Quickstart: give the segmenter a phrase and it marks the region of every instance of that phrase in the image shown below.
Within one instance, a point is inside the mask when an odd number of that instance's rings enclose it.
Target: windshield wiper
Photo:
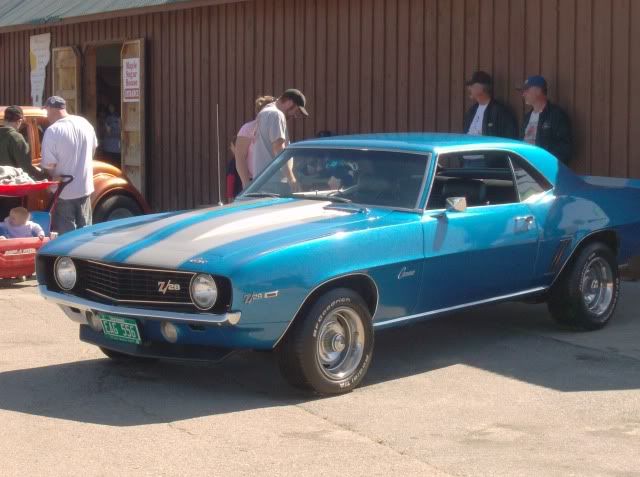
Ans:
[[[325,200],[333,202],[346,203],[350,203],[353,201],[347,198],[334,195],[320,195],[317,194],[313,195],[295,195],[303,199],[314,200]]]
[[[277,198],[284,197],[281,195],[276,193],[266,192],[250,192],[252,193],[247,193],[242,195],[242,197],[264,197]]]

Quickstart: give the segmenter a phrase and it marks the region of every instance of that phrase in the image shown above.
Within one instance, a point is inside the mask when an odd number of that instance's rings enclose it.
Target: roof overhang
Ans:
[[[30,30],[72,24],[153,13],[188,9],[225,4],[240,3],[248,0],[112,0],[108,1],[100,0],[74,0],[72,5],[66,5],[64,1],[57,0],[44,2],[29,0],[19,0],[0,8],[0,34],[16,31]],[[9,16],[10,9],[18,11],[13,11],[13,15]],[[36,10],[38,14],[32,14]]]

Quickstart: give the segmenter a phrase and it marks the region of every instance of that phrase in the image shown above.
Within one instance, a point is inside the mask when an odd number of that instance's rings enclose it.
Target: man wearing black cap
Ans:
[[[525,82],[521,89],[524,102],[533,108],[525,115],[521,134],[521,138],[526,142],[540,146],[556,156],[558,160],[568,165],[572,157],[572,140],[570,122],[566,113],[558,106],[547,100],[547,82],[543,76],[531,76]]]
[[[487,73],[483,71],[476,71],[466,85],[468,90],[469,96],[475,103],[467,112],[464,117],[464,133],[472,135],[481,135],[502,137],[509,138],[517,138],[518,134],[518,128],[517,121],[514,115],[508,107],[493,98],[493,82],[491,76]]]
[[[24,119],[24,115],[22,109],[18,106],[8,106],[4,112],[4,125],[0,127],[0,166],[8,166],[20,168],[34,179],[40,179],[44,177],[41,171],[34,167],[32,164],[29,146],[19,130],[23,123]]]
[[[289,137],[287,127],[287,120],[300,117],[307,117],[306,102],[305,96],[297,89],[288,89],[274,102],[266,106],[258,113],[253,152],[254,172],[257,175],[269,165],[278,154],[283,151],[289,143]],[[292,171],[288,179],[292,187],[295,188],[295,178]]]
[[[0,166],[9,166],[21,169],[35,179],[40,179],[44,177],[42,173],[32,165],[29,146],[22,135],[19,130],[24,120],[24,115],[22,109],[18,106],[8,106],[4,112],[4,123],[0,128]],[[21,198],[0,198],[0,221],[4,220],[8,215],[10,210],[14,207],[21,205]]]

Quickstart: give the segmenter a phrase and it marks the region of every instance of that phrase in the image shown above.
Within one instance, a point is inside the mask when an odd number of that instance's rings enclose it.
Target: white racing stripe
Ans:
[[[118,230],[106,232],[102,236],[101,234],[71,250],[70,253],[79,258],[86,258],[101,259],[121,248],[136,242],[152,234],[181,221],[213,211],[222,211],[229,208],[238,208],[238,204],[231,204],[220,207],[213,207],[205,209],[199,209],[174,215],[145,224],[139,225],[135,225]],[[242,202],[242,206],[258,202],[259,200],[253,201]]]
[[[299,225],[337,216],[350,215],[349,211],[325,208],[331,202],[305,201],[301,201],[283,205],[257,209],[227,216],[197,224],[174,235],[167,239],[143,249],[129,257],[125,262],[169,268],[174,268],[183,263],[190,258],[220,246],[244,239],[293,226]]]

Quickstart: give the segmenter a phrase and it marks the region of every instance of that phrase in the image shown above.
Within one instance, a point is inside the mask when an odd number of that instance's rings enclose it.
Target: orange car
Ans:
[[[149,212],[150,208],[142,196],[119,168],[100,159],[99,151],[93,163],[95,190],[91,198],[93,209],[93,221],[96,223],[120,218],[124,218]],[[41,143],[44,131],[49,126],[45,111],[38,107],[22,106],[25,117],[21,132],[25,138],[30,147],[32,163],[38,167],[41,159]],[[27,205],[30,210],[47,210],[52,195],[45,191],[29,195]],[[5,106],[0,106],[0,124],[3,123]]]

